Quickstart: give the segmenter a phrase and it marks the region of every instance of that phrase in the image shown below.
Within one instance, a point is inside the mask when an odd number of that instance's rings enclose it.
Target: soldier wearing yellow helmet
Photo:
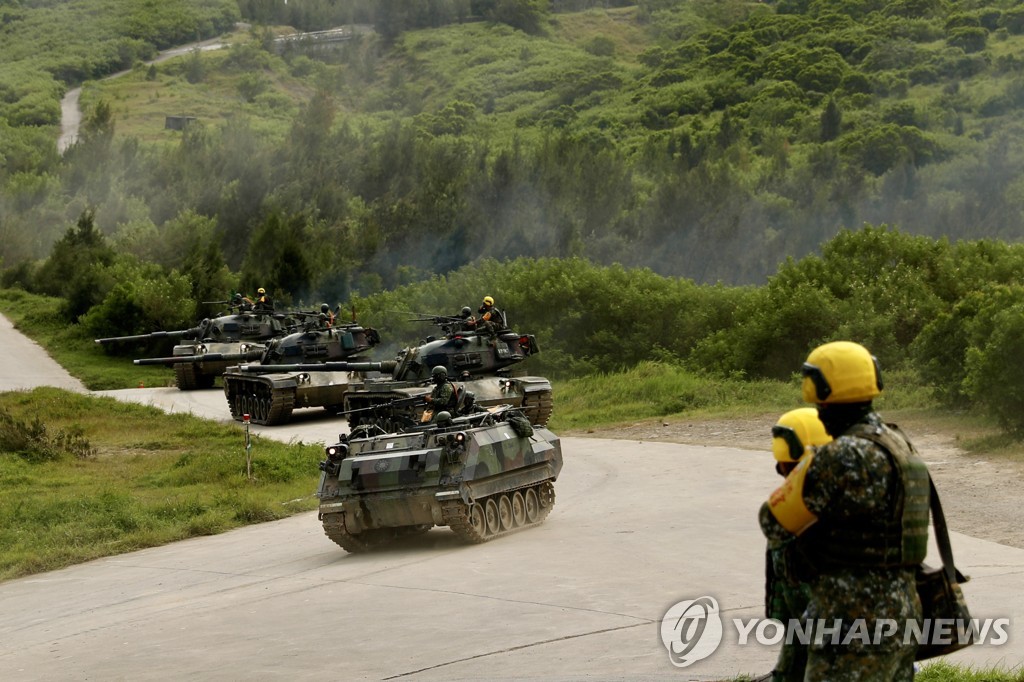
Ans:
[[[808,648],[789,634],[802,615],[808,603],[809,591],[807,584],[800,581],[786,566],[785,543],[769,542],[766,554],[766,617],[781,621],[785,625],[787,633],[771,676],[772,682],[803,681]],[[776,462],[776,471],[788,480],[783,485],[793,485],[792,479],[803,475],[817,448],[833,440],[819,419],[816,408],[806,407],[792,410],[781,416],[771,430],[773,455]]]
[[[758,520],[770,544],[784,548],[786,565],[802,572],[800,579],[808,584],[809,600],[805,615],[810,622],[840,623],[838,635],[812,639],[804,678],[808,680],[912,680],[917,641],[905,641],[906,623],[921,618],[921,606],[916,592],[915,569],[924,558],[927,547],[929,511],[929,485],[927,468],[908,439],[897,427],[885,423],[874,410],[872,400],[881,393],[883,385],[876,359],[863,346],[846,340],[824,344],[811,352],[802,368],[804,400],[814,403],[826,432],[835,438],[798,465],[762,507]],[[875,636],[891,623],[899,636]],[[868,637],[854,636],[866,629]]]
[[[494,337],[499,330],[506,328],[506,321],[503,312],[494,307],[494,298],[488,295],[484,297],[481,305],[478,311],[480,315],[476,323],[476,328],[485,332]]]
[[[274,310],[273,302],[271,298],[263,287],[259,287],[257,292],[257,296],[253,306],[254,312],[273,312]]]

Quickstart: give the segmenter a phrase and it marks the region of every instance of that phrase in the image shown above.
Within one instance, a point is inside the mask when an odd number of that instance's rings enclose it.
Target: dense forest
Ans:
[[[220,249],[226,265],[251,287],[258,278],[289,297],[340,299],[446,272],[482,257],[580,257],[709,282],[761,284],[785,257],[806,255],[844,228],[885,223],[916,235],[1017,240],[1024,234],[1021,118],[1024,8],[1015,3],[928,0],[764,3],[733,0],[647,0],[624,8],[596,2],[543,3],[538,0],[399,2],[296,0],[287,4],[257,0],[160,3],[161,12],[136,9],[130,22],[84,18],[116,16],[117,1],[37,2],[4,0],[0,54],[7,83],[0,83],[0,258],[7,269],[46,256],[51,245],[88,209],[99,230],[144,260],[182,270],[198,241]],[[224,52],[193,55],[129,74],[152,102],[180,91],[211,95],[228,80],[232,97],[193,128],[150,143],[133,134],[116,80],[85,90],[86,128],[78,144],[61,159],[53,149],[60,94],[66,87],[134,63],[176,39],[207,37],[237,18],[266,23]],[[342,20],[372,23],[376,32],[329,51],[274,51],[272,37],[286,21],[314,30]],[[44,24],[91,20],[104,41],[72,40],[61,54],[32,52]]]
[[[0,0],[0,283],[63,298],[63,313],[90,335],[189,326],[203,313],[194,303],[265,285],[284,304],[325,300],[352,305],[396,343],[417,332],[393,319],[393,310],[453,311],[489,292],[544,341],[541,370],[582,374],[656,360],[731,376],[786,378],[812,344],[838,335],[863,340],[890,367],[919,373],[949,405],[988,404],[1007,425],[1019,422],[1024,396],[1008,395],[1024,381],[1004,382],[1023,339],[1024,139],[1022,135],[1024,6],[1014,1],[928,0],[642,0],[635,2],[512,0],[238,0],[171,0],[157,4],[114,0]],[[83,81],[84,124],[78,141],[62,156],[56,150],[61,95]],[[159,48],[228,33],[227,48],[147,65]],[[341,25],[366,28],[330,48],[276,37]],[[193,112],[199,120],[181,131],[163,129],[164,115]],[[94,80],[125,68],[130,73],[110,81]]]

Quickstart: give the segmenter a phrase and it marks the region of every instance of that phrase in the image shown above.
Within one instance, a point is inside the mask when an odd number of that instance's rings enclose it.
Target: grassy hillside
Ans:
[[[553,13],[528,32],[502,21],[465,21],[461,17],[375,17],[378,31],[328,50],[268,49],[286,26],[256,27],[229,50],[189,55],[86,87],[82,101],[88,116],[81,144],[61,162],[38,158],[43,175],[6,175],[0,256],[11,265],[41,254],[84,207],[92,207],[104,234],[170,231],[193,213],[209,219],[227,265],[245,280],[280,272],[272,286],[292,296],[338,299],[450,271],[481,257],[584,257],[603,264],[617,262],[705,282],[760,283],[787,257],[809,254],[842,229],[883,223],[933,237],[1021,239],[1021,79],[1024,20],[1012,3],[853,3],[835,7],[795,2],[647,2],[628,7]],[[163,130],[165,115],[194,115],[200,123],[187,133]],[[6,153],[8,167],[34,167],[28,151]],[[184,268],[186,254],[167,252],[161,263]],[[279,260],[286,241],[296,267]],[[372,10],[363,2],[351,16]]]

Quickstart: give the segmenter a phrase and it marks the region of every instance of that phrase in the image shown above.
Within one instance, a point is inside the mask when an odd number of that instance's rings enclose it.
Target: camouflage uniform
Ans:
[[[868,558],[875,552],[888,520],[898,519],[902,512],[901,473],[892,455],[874,441],[848,434],[863,425],[892,433],[877,414],[871,412],[839,438],[820,448],[808,467],[802,493],[804,504],[819,520],[797,537],[782,527],[765,503],[758,518],[771,547],[784,553],[786,570],[800,573],[809,586],[810,597],[804,616],[807,621],[817,623],[822,618],[828,627],[837,619],[842,621],[836,644],[831,635],[811,640],[804,680],[810,681],[912,680],[916,643],[902,644],[907,621],[921,619],[921,607],[916,590],[914,567],[924,556],[896,562]],[[878,619],[890,619],[897,624],[896,634],[882,638],[879,644],[872,643]],[[856,619],[864,620],[867,642],[853,629]],[[924,498],[924,542],[927,538],[927,494]],[[917,496],[913,506],[919,510],[922,500]],[[921,531],[919,517],[914,535]],[[859,532],[867,545],[857,542]],[[847,645],[842,643],[849,633],[851,637]]]
[[[274,312],[274,308],[272,300],[268,294],[260,294],[253,305],[253,312],[259,312],[270,313]]]
[[[792,627],[792,623],[801,619],[810,598],[809,586],[790,575],[785,564],[785,542],[772,542],[769,546],[766,556],[768,577],[767,586],[766,617],[781,621],[789,631]],[[798,641],[787,636],[783,643],[771,677],[773,682],[799,682],[803,680],[807,659],[807,647]]]
[[[430,394],[430,403],[435,416],[442,411],[448,411],[454,415],[457,399],[455,387],[453,383],[449,381],[445,381],[435,385]]]
[[[500,310],[492,306],[483,305],[478,312],[482,314],[476,324],[477,330],[488,334],[493,337],[497,332],[506,327],[506,323],[504,315]]]

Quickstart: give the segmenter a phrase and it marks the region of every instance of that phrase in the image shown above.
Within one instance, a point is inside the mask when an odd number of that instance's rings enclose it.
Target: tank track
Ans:
[[[553,410],[553,405],[552,392],[550,390],[527,394],[524,399],[523,407],[527,417],[532,424],[546,426]]]
[[[361,553],[386,544],[403,537],[421,534],[430,530],[433,525],[420,525],[408,527],[373,529],[367,530],[357,534],[350,533],[344,525],[344,513],[332,513],[323,515],[322,522],[325,534],[331,540],[350,553]]]
[[[174,369],[177,387],[181,390],[190,390],[210,388],[214,386],[215,376],[197,373],[195,365],[191,363],[179,363],[174,365]]]
[[[443,521],[464,541],[474,544],[486,542],[499,537],[540,525],[550,513],[555,501],[555,491],[552,483],[548,481],[540,484],[499,493],[478,500],[473,506],[480,505],[485,515],[483,523],[475,522],[471,517],[471,507],[460,500],[444,501],[441,506]],[[493,530],[486,520],[487,501],[494,501],[499,510],[501,497],[507,497],[511,506],[513,495],[517,491],[526,499],[530,493],[535,495],[538,503],[534,520],[530,521],[528,516],[521,522],[515,522],[515,516],[509,525],[502,521],[500,511],[498,517],[498,530]]]
[[[224,376],[225,388],[232,417],[241,422],[244,414],[249,414],[252,423],[264,425],[276,425],[288,422],[294,407],[295,397],[295,390],[276,390],[268,383],[257,379]]]

